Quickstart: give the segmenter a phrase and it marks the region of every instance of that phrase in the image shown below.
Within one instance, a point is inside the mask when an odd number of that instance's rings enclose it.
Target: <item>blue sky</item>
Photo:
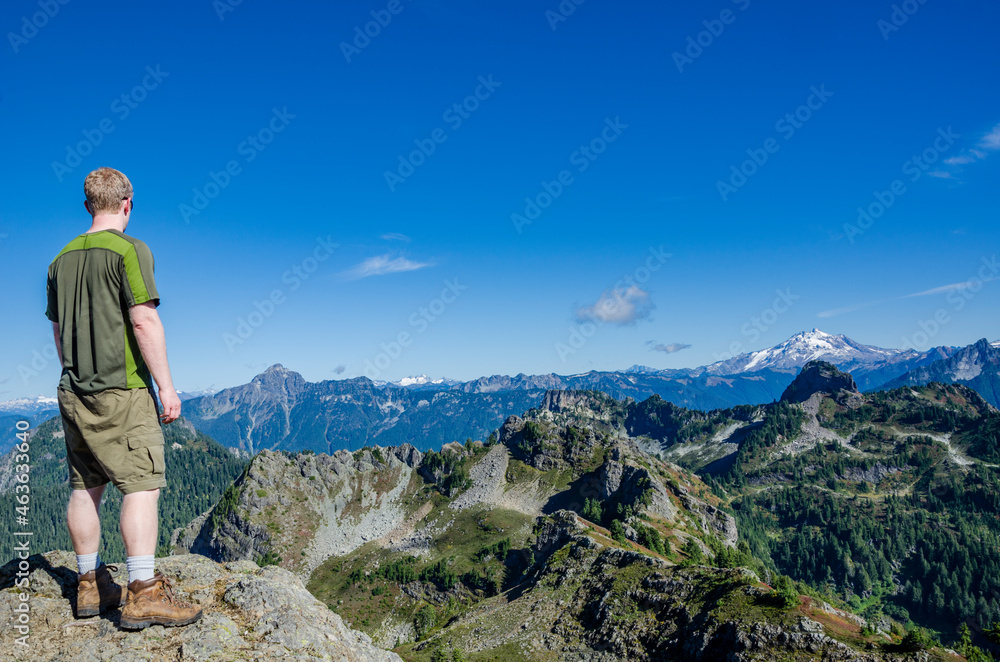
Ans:
[[[990,2],[809,3],[714,0],[677,7],[654,3],[411,0],[332,3],[184,0],[166,5],[12,0],[0,9],[5,193],[0,215],[3,333],[0,349],[0,399],[53,391],[58,377],[43,311],[45,267],[65,243],[88,227],[81,185],[87,171],[106,164],[126,172],[135,186],[136,210],[128,231],[152,247],[175,383],[190,390],[239,384],[277,361],[313,380],[364,375],[393,380],[415,373],[466,379],[486,374],[702,365],[737,351],[757,350],[814,327],[880,346],[963,344],[1000,337],[996,184],[1000,168],[1000,50],[991,47],[1000,7]]]

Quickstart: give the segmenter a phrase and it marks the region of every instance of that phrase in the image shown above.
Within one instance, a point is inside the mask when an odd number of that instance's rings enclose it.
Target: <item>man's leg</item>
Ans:
[[[158,531],[158,504],[159,488],[124,495],[121,513],[120,528],[126,551],[130,582],[137,580],[148,580],[154,576],[154,560]]]
[[[106,566],[101,563],[98,552],[100,541],[100,532],[99,508],[105,485],[93,488],[72,490],[67,510],[67,521],[72,542],[77,555],[78,575],[78,587],[75,605],[76,618],[84,618],[94,616],[111,607],[117,607],[124,602],[125,594],[124,589],[113,582]]]
[[[100,532],[99,508],[105,485],[88,489],[75,489],[71,491],[67,512],[67,520],[70,535],[76,554],[80,556],[95,554],[99,551]]]

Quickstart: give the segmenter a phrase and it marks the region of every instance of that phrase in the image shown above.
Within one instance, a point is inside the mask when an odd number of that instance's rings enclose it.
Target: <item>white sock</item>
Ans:
[[[82,575],[100,566],[99,552],[85,555],[77,555],[78,574]]]
[[[146,581],[153,578],[154,574],[154,555],[145,555],[143,556],[133,556],[127,557],[126,562],[129,575],[129,583],[138,580]]]

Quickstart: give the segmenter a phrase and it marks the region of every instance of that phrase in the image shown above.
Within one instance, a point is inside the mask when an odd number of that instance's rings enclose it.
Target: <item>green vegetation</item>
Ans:
[[[419,610],[414,618],[413,623],[417,640],[419,641],[425,638],[433,628],[437,620],[437,614],[434,608],[429,604],[425,604]]]
[[[745,487],[745,475],[761,464],[767,456],[766,451],[777,444],[779,439],[790,440],[797,436],[805,419],[801,408],[784,402],[779,402],[774,404],[762,423],[752,428],[747,434],[736,454],[736,460],[723,478],[730,488],[739,489]]]
[[[432,583],[441,591],[446,591],[452,588],[458,581],[458,577],[454,571],[449,568],[451,559],[441,559],[436,563],[422,570],[419,575],[420,581]]]
[[[612,539],[619,543],[624,545],[628,543],[625,532],[624,527],[621,521],[617,519],[613,519],[609,529]]]
[[[766,450],[780,438],[793,439],[801,412],[777,406],[770,410],[758,430],[750,433],[731,470],[711,483],[716,493],[735,494],[731,504],[747,550],[769,570],[808,584],[832,600],[842,600],[867,618],[884,614],[912,626],[905,646],[927,646],[919,625],[949,641],[957,641],[961,624],[968,623],[985,633],[989,624],[1000,620],[1000,470],[974,461],[976,457],[987,462],[997,456],[1000,415],[986,408],[979,397],[964,387],[935,385],[866,395],[863,405],[851,410],[828,398],[820,403],[821,424],[851,436],[851,452],[839,443],[819,445],[795,455],[770,456]],[[949,462],[949,450],[930,435],[950,434],[951,444],[975,458],[963,469]],[[760,476],[770,484],[768,490],[755,489],[751,481]]]
[[[799,594],[795,589],[794,582],[788,577],[784,575],[778,575],[774,581],[773,594],[776,604],[780,607],[788,609],[799,605]]]
[[[445,532],[433,538],[430,558],[422,559],[371,546],[364,547],[345,557],[328,560],[313,573],[308,585],[309,590],[356,628],[375,635],[375,628],[387,618],[396,622],[416,622],[418,613],[424,637],[443,626],[481,599],[495,595],[521,581],[530,564],[525,549],[534,519],[517,512],[498,509],[462,511],[456,514],[448,509],[441,509],[438,516],[456,519]],[[404,594],[401,587],[412,583]]]
[[[269,550],[256,560],[257,565],[262,568],[271,565],[276,565],[280,564],[282,560],[281,556],[276,554],[271,550]]]
[[[665,556],[670,553],[670,546],[669,542],[663,538],[658,530],[650,526],[645,525],[640,522],[636,522],[634,526],[637,534],[637,542],[641,545],[661,555]]]
[[[693,565],[702,564],[704,561],[704,554],[701,547],[693,537],[689,537],[682,550],[687,559],[682,565]]]
[[[483,547],[474,557],[476,561],[481,562],[492,557],[501,562],[505,561],[506,558],[511,549],[511,539],[507,537],[497,542]]]
[[[587,497],[582,514],[586,519],[599,524],[603,521],[603,507],[598,499]]]
[[[444,496],[451,497],[471,486],[468,468],[477,456],[470,443],[470,450],[466,453],[458,453],[450,450],[439,453],[434,451],[429,451],[424,455],[419,468],[423,476],[435,485]]]

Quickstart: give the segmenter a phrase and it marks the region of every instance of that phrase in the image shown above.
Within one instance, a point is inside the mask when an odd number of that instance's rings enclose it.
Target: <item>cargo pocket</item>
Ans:
[[[133,478],[137,480],[148,477],[162,475],[164,471],[164,458],[163,437],[159,431],[128,435],[127,442],[130,456],[133,463],[134,474]]]

